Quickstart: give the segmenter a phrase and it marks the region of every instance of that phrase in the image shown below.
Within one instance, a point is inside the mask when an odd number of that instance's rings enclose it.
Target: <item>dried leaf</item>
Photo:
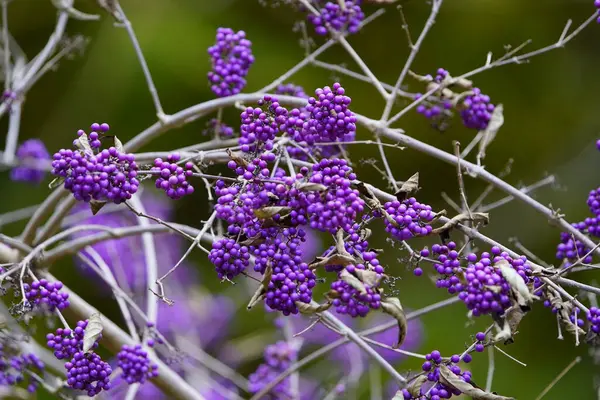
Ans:
[[[371,287],[377,287],[384,275],[379,274],[374,271],[370,270],[355,269],[355,273],[359,280],[361,280],[366,286]]]
[[[260,219],[268,219],[273,217],[278,214],[282,217],[284,217],[289,214],[293,210],[289,207],[279,206],[273,206],[271,207],[265,207],[258,209],[254,210],[255,216]]]
[[[124,147],[122,143],[117,137],[118,136],[114,136],[114,146],[119,153],[123,153],[125,152]]]
[[[266,240],[267,239],[260,235],[257,235],[251,238],[248,238],[242,241],[240,241],[240,244],[246,246],[254,245],[258,245],[266,241]]]
[[[356,264],[356,259],[348,255],[337,254],[327,257],[316,257],[314,261],[308,267],[312,269],[316,269],[330,265],[340,265],[345,266],[351,264]]]
[[[411,397],[417,398],[421,396],[421,389],[422,385],[428,381],[427,376],[425,375],[418,375],[415,379],[411,381],[407,388],[408,392],[413,396]]]
[[[325,311],[329,309],[332,305],[332,302],[328,302],[324,304],[309,304],[297,301],[294,303],[300,312],[300,313],[309,315]]]
[[[493,313],[494,319],[494,325],[498,333],[494,337],[494,342],[504,342],[505,344],[512,341],[512,333],[509,324],[505,317],[500,317]]]
[[[259,302],[263,299],[266,292],[272,276],[272,268],[269,263],[265,269],[265,272],[261,284],[256,290],[249,302],[246,309],[251,309]]]
[[[101,336],[103,329],[100,313],[93,313],[88,319],[88,323],[86,328],[84,332],[83,344],[82,351],[87,353],[93,346],[96,342]]]
[[[457,215],[448,221],[442,226],[437,228],[432,231],[433,234],[437,234],[442,233],[448,231],[453,228],[465,221],[478,222],[485,224],[489,223],[489,213],[473,212],[472,214],[472,219],[469,214],[463,213]]]
[[[381,303],[382,310],[396,319],[399,328],[398,343],[393,347],[400,347],[404,341],[406,337],[407,331],[407,320],[399,299],[394,297],[389,297],[382,300]]]
[[[505,318],[509,325],[512,335],[516,332],[519,325],[523,317],[525,316],[526,312],[524,312],[521,308],[517,307],[513,307],[507,311]]]
[[[77,148],[83,151],[88,154],[93,154],[93,151],[89,143],[88,139],[87,134],[83,133],[82,135],[77,138],[74,142]]]
[[[398,200],[401,201],[405,200],[408,196],[412,194],[417,192],[420,188],[419,187],[419,174],[418,172],[413,175],[406,181],[403,183],[401,187],[395,195]]]
[[[107,203],[106,201],[92,200],[90,200],[89,205],[90,203],[90,208],[92,212],[93,215],[96,215]]]
[[[398,390],[392,399],[393,400],[405,400],[405,398],[402,390]]]
[[[444,363],[439,366],[440,378],[440,382],[446,386],[460,390],[464,394],[475,400],[515,400],[511,398],[494,394],[483,390],[474,386],[470,383],[466,382],[452,372]]]
[[[491,118],[486,128],[483,132],[483,136],[479,143],[479,151],[477,157],[480,161],[485,158],[485,152],[490,143],[494,140],[499,130],[502,126],[504,122],[503,109],[503,105],[498,103],[492,113]]]
[[[339,277],[341,279],[357,290],[362,294],[367,294],[365,285],[358,279],[358,278],[351,274],[345,269],[343,269],[340,274]]]
[[[65,179],[64,177],[57,177],[51,181],[48,186],[50,190],[51,189],[55,189],[55,188],[60,186],[64,183]]]
[[[327,186],[321,184],[309,182],[304,182],[306,183],[298,183],[296,186],[298,190],[306,192],[316,191],[317,192],[322,192],[326,190],[327,190]]]
[[[519,306],[525,311],[529,310],[533,301],[539,299],[539,298],[531,293],[522,277],[518,274],[516,270],[512,268],[508,261],[502,259],[493,266],[499,268],[504,278],[509,284],[516,299]]]
[[[242,167],[245,168],[248,164],[248,162],[241,156],[237,153],[233,153],[230,149],[226,149],[226,152],[231,159],[236,162],[237,165]]]

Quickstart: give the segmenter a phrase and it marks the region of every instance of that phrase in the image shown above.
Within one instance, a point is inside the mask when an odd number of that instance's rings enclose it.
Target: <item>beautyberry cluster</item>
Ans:
[[[77,351],[69,362],[65,363],[65,368],[67,371],[67,382],[68,386],[74,389],[85,391],[89,397],[93,397],[98,394],[103,390],[109,390],[111,386],[110,383],[110,377],[112,370],[109,364],[101,359],[100,356],[92,352],[85,353],[81,351]]]
[[[188,162],[182,167],[176,163],[180,160],[180,156],[178,153],[174,153],[167,156],[167,160],[165,161],[161,158],[156,158],[154,161],[154,167],[150,170],[159,174],[155,182],[156,188],[164,190],[168,197],[175,200],[179,199],[194,192],[194,188],[187,180],[193,173],[193,163]]]
[[[239,144],[243,152],[260,152],[264,150],[272,150],[275,137],[279,131],[278,127],[286,122],[288,111],[278,103],[277,98],[266,95],[263,99],[258,101],[258,107],[249,107],[241,113],[241,123]]]
[[[406,389],[402,390],[403,398],[409,400],[421,400],[428,399],[432,400],[449,399],[453,396],[459,396],[461,391],[453,387],[448,386],[440,382],[440,365],[446,364],[450,371],[460,379],[471,384],[472,375],[470,371],[463,371],[456,364],[461,360],[458,355],[451,356],[450,363],[444,361],[439,351],[435,350],[426,355],[426,360],[422,366],[422,370],[426,373],[427,381],[432,383],[434,386],[422,385],[420,389],[420,393],[416,395],[412,394]],[[463,357],[462,361],[468,362],[472,359],[468,354]]]
[[[342,280],[337,280],[332,283],[330,295],[333,299],[333,305],[338,313],[343,314],[347,314],[353,317],[365,317],[371,309],[379,309],[381,305],[381,296],[378,292],[377,286],[372,288],[365,285],[365,290],[361,294],[361,291]],[[355,267],[350,265],[346,267]]]
[[[39,183],[44,179],[45,173],[45,169],[50,160],[50,156],[45,146],[41,140],[37,139],[29,139],[22,143],[18,148],[16,152],[16,156],[20,164],[12,169],[10,175],[11,180],[16,181],[22,181],[34,183]]]
[[[272,309],[281,311],[285,315],[294,314],[298,314],[298,308],[295,302],[310,303],[312,299],[312,289],[316,284],[316,276],[306,263],[290,265],[276,265],[273,269],[273,274],[267,289],[265,297],[265,303]]]
[[[387,214],[384,218],[385,230],[394,237],[400,240],[406,240],[413,237],[429,235],[433,229],[429,224],[435,216],[431,206],[420,203],[413,197],[401,202],[396,200],[384,204],[384,208]],[[380,213],[376,213],[378,217]]]
[[[228,238],[224,238],[213,242],[212,249],[209,254],[209,259],[213,264],[220,280],[225,279],[231,280],[242,272],[249,266],[250,254],[247,246],[242,246],[233,239]]]
[[[234,129],[223,122],[216,119],[211,119],[208,123],[208,128],[205,133],[211,132],[216,135],[218,132],[218,136],[222,138],[231,138],[234,134]]]
[[[332,159],[323,159],[318,163],[314,164],[309,179],[311,183],[323,185],[326,189],[321,195],[311,193],[305,197],[309,203],[307,210],[309,217],[309,224],[311,228],[326,232],[336,233],[340,228],[346,231],[350,231],[358,214],[364,210],[364,201],[357,190],[351,187],[352,181],[356,180],[356,175],[345,159]]]
[[[424,102],[418,105],[416,109],[417,112],[423,115],[427,118],[436,120],[442,117],[450,117],[448,110],[452,108],[452,104],[448,99],[444,99],[442,93],[442,98],[438,99],[441,101],[430,104],[428,102]],[[437,85],[441,84],[449,74],[449,72],[443,68],[438,68],[435,78],[430,75],[425,76]],[[417,100],[421,98],[423,94],[419,93],[416,94],[414,99]]]
[[[130,199],[138,190],[139,182],[136,178],[138,169],[133,154],[126,154],[119,151],[115,146],[100,151],[102,135],[109,130],[109,125],[96,123],[91,126],[92,132],[87,136],[83,130],[78,131],[79,138],[73,142],[77,150],[63,149],[53,155],[52,168],[52,174],[64,179],[64,188],[72,192],[77,200],[88,202],[92,200],[106,201],[118,204]]]
[[[32,282],[30,286],[29,284],[24,284],[25,296],[28,301],[35,306],[39,306],[44,305],[51,312],[56,309],[63,310],[69,306],[69,294],[65,292],[61,292],[63,285],[61,281],[49,282],[45,279],[40,279],[42,280]]]
[[[56,358],[60,360],[69,358],[79,351],[83,350],[83,340],[88,321],[78,321],[76,328],[72,330],[67,328],[58,328],[53,335],[52,333],[46,335],[47,346],[53,350]],[[98,344],[97,342],[92,346],[92,350],[98,348]],[[101,335],[97,340],[101,340]]]
[[[120,352],[117,354],[118,366],[123,371],[121,376],[128,384],[139,383],[144,383],[148,379],[158,376],[158,366],[152,363],[148,357],[148,352],[143,349],[141,345],[130,346],[123,345]]]
[[[286,84],[281,84],[276,87],[275,92],[277,94],[285,95],[303,98],[308,99],[309,97],[305,92],[302,86],[295,85],[291,83]]]
[[[468,95],[462,103],[461,116],[464,124],[467,128],[479,130],[485,130],[490,122],[495,106],[490,101],[490,96],[482,94],[480,88],[472,88],[472,95]]]
[[[587,318],[590,324],[590,328],[594,333],[599,334],[600,334],[600,308],[594,307],[590,307],[588,312],[587,314]]]
[[[600,0],[596,0],[594,1],[594,5],[598,10],[598,16],[599,14],[597,21],[600,25]]]
[[[292,347],[285,341],[280,341],[266,347],[264,353],[264,363],[259,366],[256,371],[249,376],[249,392],[254,394],[258,392],[282,372],[288,368],[297,355],[297,350]],[[292,398],[291,385],[290,378],[288,377],[274,387],[267,398],[273,400],[280,398]]]
[[[18,354],[17,351],[10,346],[4,344],[0,344],[0,386],[16,386],[25,383],[28,392],[33,393],[38,389],[39,382],[31,377],[28,371],[34,372],[39,375],[43,375],[45,367],[44,363],[33,353],[23,354]]]
[[[251,42],[247,39],[244,31],[238,31],[236,34],[231,28],[217,28],[216,43],[208,49],[208,53],[211,57],[212,69],[208,74],[208,80],[211,85],[211,89],[217,97],[224,97],[234,95],[238,93],[245,87],[246,83],[245,77],[247,76],[250,67],[254,62],[254,56],[252,55]]]
[[[343,0],[344,4],[343,8],[337,1],[328,1],[318,10],[320,15],[309,14],[308,19],[315,27],[315,32],[319,35],[326,35],[328,31],[328,27],[337,32],[355,34],[359,29],[361,23],[365,16],[361,9],[361,0]]]
[[[563,261],[563,267],[568,267],[578,260],[582,259],[582,262],[588,264],[592,262],[593,256],[588,254],[590,250],[579,240],[575,238],[569,232],[561,232],[560,237],[560,242],[557,246],[556,258]],[[586,218],[584,221],[572,224],[573,227],[581,232],[593,237],[600,237],[600,217],[595,217],[593,218]]]

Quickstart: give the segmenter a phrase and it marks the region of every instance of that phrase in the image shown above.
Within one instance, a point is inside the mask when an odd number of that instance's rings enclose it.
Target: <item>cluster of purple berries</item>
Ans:
[[[204,132],[205,134],[209,132],[218,133],[218,136],[224,138],[231,138],[234,134],[234,129],[223,122],[216,119],[211,119],[208,123],[208,129]]]
[[[422,103],[417,106],[416,110],[418,113],[423,115],[427,118],[436,120],[443,117],[449,117],[450,115],[449,111],[452,107],[452,103],[447,99],[440,99],[439,104],[430,104]],[[428,74],[427,77],[437,84],[441,84],[448,75],[448,71],[443,68],[439,68],[436,73],[435,78]],[[423,95],[421,93],[417,93],[414,98],[416,100],[420,99]]]
[[[148,352],[143,349],[141,345],[130,346],[123,345],[120,352],[117,354],[118,366],[123,371],[121,376],[128,384],[139,383],[144,383],[148,379],[158,376],[158,366],[152,363],[148,357]]]
[[[19,160],[19,165],[12,169],[10,175],[10,179],[14,181],[22,181],[34,183],[39,183],[44,179],[45,173],[45,169],[50,160],[50,156],[42,141],[38,139],[29,139],[22,143],[19,147],[16,152],[17,159]]]
[[[365,16],[361,9],[361,0],[343,0],[344,4],[343,8],[337,1],[328,1],[318,10],[320,15],[308,14],[308,20],[315,26],[315,32],[319,35],[326,35],[329,27],[336,32],[353,34],[358,32],[361,23]]]
[[[40,279],[42,280],[32,282],[31,285],[27,284],[24,284],[25,296],[28,301],[35,306],[45,306],[51,312],[56,309],[63,310],[69,306],[69,294],[65,292],[61,292],[63,285],[61,281],[49,282],[45,279]]]
[[[495,106],[490,101],[490,96],[482,94],[480,88],[472,88],[472,94],[466,97],[462,104],[461,116],[464,124],[467,128],[479,130],[485,130],[490,122]]]
[[[485,348],[485,344],[484,343],[486,338],[486,334],[483,332],[477,332],[475,336],[477,342],[475,345],[475,351],[478,352],[483,352]]]
[[[384,209],[393,221],[384,217],[385,230],[394,237],[400,240],[407,240],[413,237],[426,236],[430,234],[433,228],[429,223],[434,219],[435,215],[432,210],[431,206],[420,203],[413,197],[401,202],[396,200],[384,204]],[[379,216],[379,213],[375,213]]]
[[[278,85],[275,91],[276,94],[285,95],[303,98],[308,100],[309,96],[305,92],[302,86],[295,85],[291,83]]]
[[[93,352],[85,353],[81,351],[77,351],[69,362],[65,363],[65,368],[67,371],[67,382],[68,386],[74,389],[85,391],[89,397],[93,397],[98,394],[103,390],[109,390],[111,386],[110,383],[110,377],[112,370],[109,364],[101,359],[100,356]]]
[[[36,372],[39,376],[43,373],[45,366],[43,362],[33,353],[23,354],[14,354],[11,347],[0,343],[0,386],[15,386],[25,382],[28,393],[33,393],[38,389],[39,382],[31,377],[26,371]]]
[[[211,250],[208,257],[213,264],[220,280],[225,279],[231,280],[241,273],[249,266],[250,254],[247,246],[242,246],[233,239],[228,238],[224,238],[213,242]]]
[[[273,141],[279,131],[278,127],[284,124],[287,118],[288,110],[280,105],[276,98],[267,95],[258,102],[259,107],[249,107],[241,113],[241,123],[239,144],[243,152],[260,152],[266,150],[272,150],[273,146]]]
[[[501,314],[512,305],[511,300],[512,289],[499,268],[494,265],[504,259],[527,284],[533,282],[531,275],[532,270],[525,256],[513,258],[496,246],[491,248],[491,253],[484,252],[479,256],[473,252],[466,257],[467,264],[466,268],[461,267],[461,258],[456,250],[456,243],[450,242],[446,245],[432,245],[432,253],[438,258],[434,268],[441,276],[436,283],[437,288],[446,288],[450,294],[457,294],[474,316],[478,316],[492,313]],[[426,257],[430,254],[429,250],[425,249],[421,251],[421,256]]]
[[[71,191],[77,200],[88,202],[92,200],[106,201],[119,204],[131,198],[133,194],[137,192],[140,182],[136,179],[138,168],[133,154],[121,153],[115,146],[100,151],[101,144],[100,135],[107,132],[109,128],[107,124],[95,124],[91,126],[92,131],[88,137],[83,130],[78,131],[79,139],[74,140],[74,145],[79,148],[75,150],[63,149],[53,155],[52,168],[52,174],[58,177],[64,178],[64,188]]]
[[[597,21],[600,25],[600,0],[594,0],[594,5],[598,10],[599,17],[598,17]]]
[[[403,398],[409,400],[422,400],[426,399],[433,400],[449,399],[453,396],[459,396],[462,392],[455,388],[445,385],[440,382],[440,364],[445,363],[452,373],[467,383],[471,383],[472,375],[470,371],[463,371],[456,365],[460,360],[459,355],[453,355],[448,363],[444,361],[439,351],[435,350],[426,355],[426,361],[422,364],[422,369],[426,374],[429,385],[425,384],[421,387],[419,395],[415,396],[406,389],[402,390]],[[467,363],[471,361],[471,356],[467,354],[461,360]]]
[[[194,187],[186,180],[193,175],[193,162],[186,162],[183,168],[176,163],[180,160],[180,156],[178,153],[174,153],[167,156],[167,160],[165,161],[161,158],[156,158],[151,171],[158,173],[158,177],[155,182],[156,188],[164,190],[168,197],[175,200],[179,199],[186,195],[191,195],[194,191]]]
[[[309,217],[309,224],[311,228],[325,232],[335,233],[341,228],[346,231],[350,231],[358,214],[364,210],[364,201],[357,190],[351,187],[352,181],[356,180],[356,175],[345,159],[323,159],[312,167],[312,173],[309,178],[309,182],[324,185],[327,189],[320,197],[317,193],[305,196],[309,203],[307,210]]]
[[[331,289],[330,296],[333,297],[333,305],[338,313],[343,314],[347,314],[354,318],[357,317],[365,317],[371,309],[379,309],[381,305],[381,296],[377,287],[370,288],[365,285],[365,290],[363,294],[357,289],[342,280],[336,280],[331,285]],[[346,267],[352,267],[350,265]]]
[[[208,53],[211,57],[212,69],[208,74],[208,80],[211,85],[211,89],[217,97],[224,97],[234,95],[240,92],[246,85],[246,77],[250,67],[254,62],[254,56],[252,55],[251,42],[247,39],[244,31],[238,31],[236,34],[231,28],[217,28],[216,43],[208,49]]]
[[[306,263],[287,265],[286,264],[274,266],[272,276],[265,297],[265,302],[271,309],[281,311],[284,315],[297,314],[298,310],[296,302],[310,303],[312,299],[312,290],[316,284],[316,276]]]
[[[78,321],[76,328],[72,330],[67,328],[58,328],[54,334],[50,333],[46,335],[47,346],[53,350],[56,358],[60,360],[70,358],[76,353],[82,350],[83,346],[83,340],[88,321]],[[92,350],[98,347],[98,343],[97,342],[92,346]],[[97,340],[101,340],[101,335]]]
[[[371,250],[368,241],[361,236],[361,229],[359,224],[355,224],[348,233],[348,237],[344,241],[345,250],[351,255],[363,260],[363,263],[355,265],[351,265],[345,266],[349,273],[353,273],[353,268],[362,269],[368,269],[383,275],[384,269],[377,258],[377,253]],[[345,267],[342,265],[330,264],[325,266],[325,270],[328,272],[340,272]],[[332,254],[336,247],[332,246],[322,254],[322,257],[326,257]]]
[[[599,334],[600,334],[600,308],[594,307],[590,307],[588,312],[587,314],[587,318],[590,324],[590,328],[594,333]]]
[[[297,350],[292,347],[285,341],[280,341],[266,347],[264,353],[264,363],[259,366],[256,371],[249,376],[249,392],[254,394],[258,392],[282,372],[286,370],[297,356]],[[290,378],[288,377],[278,384],[273,389],[270,393],[277,393],[277,398],[270,395],[269,399],[284,398],[293,398],[293,394],[291,391]]]

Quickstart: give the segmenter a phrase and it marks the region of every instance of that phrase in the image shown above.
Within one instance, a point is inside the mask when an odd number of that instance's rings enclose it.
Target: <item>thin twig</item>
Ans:
[[[566,374],[577,364],[581,361],[581,357],[577,356],[572,362],[559,373],[555,379],[551,381],[549,385],[537,396],[535,400],[541,400]]]

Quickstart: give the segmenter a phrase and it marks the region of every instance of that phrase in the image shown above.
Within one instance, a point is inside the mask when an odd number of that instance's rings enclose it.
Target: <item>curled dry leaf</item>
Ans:
[[[55,188],[60,186],[64,183],[65,179],[64,177],[57,177],[51,181],[48,186],[49,189],[55,189]]]
[[[237,165],[243,167],[244,169],[247,165],[248,167],[248,162],[241,156],[237,153],[232,152],[230,149],[226,149],[226,152],[231,159],[236,162]]]
[[[417,377],[410,382],[407,388],[408,392],[413,396],[411,397],[417,398],[422,395],[421,394],[421,388],[424,383],[428,381],[427,376],[425,375],[418,375]]]
[[[266,292],[272,276],[272,268],[269,263],[265,269],[265,271],[261,284],[256,290],[249,302],[246,309],[251,309],[259,302],[263,299]]]
[[[117,137],[118,136],[114,136],[114,146],[117,150],[120,153],[124,153],[124,147],[122,143]]]
[[[519,306],[525,311],[529,310],[534,300],[538,300],[539,298],[531,293],[524,280],[510,264],[504,259],[502,259],[493,266],[500,269],[503,276],[510,286],[513,294]]]
[[[327,188],[326,186],[321,184],[309,182],[304,182],[306,183],[298,183],[296,186],[298,190],[306,192],[316,191],[317,192],[322,192],[328,189]]]
[[[343,269],[340,274],[339,277],[345,282],[357,290],[363,295],[367,293],[365,285],[356,277],[350,273],[345,269]]]
[[[314,261],[308,267],[312,269],[317,269],[321,267],[324,267],[328,265],[340,265],[344,266],[356,263],[356,259],[348,255],[338,254],[337,253],[327,257],[316,257]]]
[[[103,329],[100,313],[93,313],[88,319],[88,323],[84,333],[83,342],[83,346],[82,350],[87,353],[93,346],[100,337],[102,333]]]
[[[92,200],[90,200],[89,205],[90,203],[90,208],[92,212],[93,215],[96,215],[107,203],[106,201]]]
[[[420,189],[419,184],[419,173],[417,172],[408,179],[408,180],[403,183],[401,187],[395,195],[399,201],[403,201],[412,194],[415,193]]]
[[[309,315],[325,311],[329,309],[332,305],[332,302],[328,302],[323,304],[309,304],[297,301],[294,303],[300,312],[300,313]]]
[[[479,223],[483,223],[484,225],[489,223],[489,213],[473,212],[471,215],[464,213],[459,214],[454,217],[448,221],[442,226],[437,228],[432,231],[433,234],[439,234],[450,230],[458,225],[463,222],[468,221]]]
[[[83,151],[88,154],[93,154],[93,151],[89,143],[88,139],[87,134],[84,133],[76,139],[74,143],[78,149]]]
[[[398,343],[394,347],[396,348],[401,346],[404,341],[406,337],[407,331],[407,320],[399,299],[394,297],[389,297],[382,300],[381,303],[382,310],[396,319],[399,328]]]
[[[265,207],[258,209],[254,210],[254,214],[257,218],[262,219],[269,219],[273,217],[278,214],[282,217],[284,217],[292,211],[290,207],[278,206],[274,206],[272,207]]]
[[[485,152],[490,143],[494,140],[499,130],[502,126],[504,122],[503,109],[503,105],[498,103],[492,113],[491,118],[486,128],[483,132],[483,135],[479,143],[479,150],[477,158],[481,160],[481,159],[485,158]]]
[[[475,400],[514,400],[514,398],[502,396],[493,393],[487,392],[479,388],[474,386],[470,383],[466,382],[452,372],[447,365],[442,364],[439,366],[440,378],[440,382],[446,386],[460,390],[464,394]]]
[[[377,287],[383,277],[383,275],[370,270],[355,269],[355,273],[360,281],[362,281],[366,286],[371,287]]]
[[[509,322],[507,320],[505,317],[493,314],[494,320],[494,326],[497,332],[494,338],[494,342],[502,342],[506,344],[512,343],[512,334]]]

